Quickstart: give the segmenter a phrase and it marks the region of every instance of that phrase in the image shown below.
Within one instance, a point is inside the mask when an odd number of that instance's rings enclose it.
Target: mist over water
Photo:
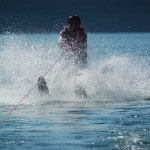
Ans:
[[[136,35],[121,35],[119,34],[114,36],[107,34],[97,35],[99,34],[89,34],[88,39],[88,67],[81,70],[69,64],[66,68],[64,64],[64,59],[60,59],[59,61],[50,71],[45,77],[50,93],[50,95],[40,98],[36,86],[30,94],[23,102],[23,104],[36,104],[54,101],[54,100],[69,101],[98,101],[107,102],[135,100],[146,98],[150,96],[150,86],[149,84],[150,80],[149,73],[150,75],[149,58],[149,47],[142,41],[139,42],[139,37],[136,41],[131,39]],[[37,82],[38,77],[44,75],[60,56],[62,54],[62,50],[57,47],[58,34],[45,35],[31,34],[33,35],[26,34],[22,35],[12,34],[0,35],[1,42],[0,47],[0,72],[1,76],[0,81],[0,93],[1,97],[0,102],[1,105],[15,105]],[[87,93],[87,98],[81,98],[77,97],[73,94],[74,86],[79,84],[82,85],[85,89]],[[145,35],[147,40],[150,38],[148,35]]]
[[[43,76],[62,54],[62,50],[57,47],[58,34],[52,34],[48,35],[42,34],[10,34],[0,35],[0,111],[0,149],[27,149],[28,146],[31,149],[117,149],[137,149],[148,150],[150,146],[150,137],[149,116],[150,88],[149,84],[150,80],[150,47],[149,43],[150,39],[150,34],[141,34],[137,33],[133,34],[126,34],[122,33],[116,34],[92,34],[88,33],[88,64],[87,68],[81,69],[65,61],[65,57],[61,58],[51,70],[47,73],[45,77],[49,91],[49,95],[40,96],[36,86],[24,100],[19,105],[16,110],[10,112],[18,103],[38,81],[39,76]],[[79,85],[85,89],[87,96],[83,98],[75,95],[74,92],[76,85]],[[64,56],[68,54],[67,51]]]

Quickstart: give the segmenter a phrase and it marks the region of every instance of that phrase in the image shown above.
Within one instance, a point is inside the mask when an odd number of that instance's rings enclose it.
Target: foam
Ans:
[[[36,88],[32,91],[28,97],[23,101],[23,104],[31,104],[44,103],[48,101],[60,100],[63,101],[88,101],[115,101],[134,100],[149,96],[150,95],[149,88],[150,88],[149,83],[149,66],[147,62],[141,57],[134,56],[131,54],[125,54],[119,55],[115,53],[111,55],[106,56],[101,59],[95,57],[98,50],[92,50],[96,53],[93,56],[91,55],[86,69],[80,70],[72,66],[71,65],[65,68],[64,67],[63,59],[58,62],[53,68],[46,76],[45,78],[50,91],[50,96],[42,99],[38,94]],[[1,66],[0,67],[1,78],[0,81],[0,96],[1,94],[0,104],[5,105],[13,105],[19,102],[19,101],[37,82],[38,77],[45,74],[45,73],[54,63],[61,55],[61,51],[56,45],[56,40],[57,36],[55,35],[48,37],[44,41],[41,36],[33,35],[17,35],[3,35],[3,43],[1,44],[0,61]],[[84,99],[80,99],[73,94],[74,85],[81,84],[85,89],[87,93],[88,97]],[[46,40],[50,38],[52,40]]]

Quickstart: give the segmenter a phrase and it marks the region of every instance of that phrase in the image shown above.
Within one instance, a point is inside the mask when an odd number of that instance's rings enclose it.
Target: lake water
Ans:
[[[50,150],[62,149],[66,150],[77,149],[85,150],[92,149],[107,149],[114,150],[118,149],[125,150],[136,150],[134,149],[146,150],[150,149],[150,59],[150,33],[88,33],[88,64],[87,68],[81,70],[71,66],[65,67],[62,58],[54,65],[54,64],[62,54],[62,50],[58,48],[57,43],[59,34],[10,34],[0,35],[0,113],[0,120],[2,121],[0,125],[0,149],[8,150],[13,149],[17,150],[24,149],[52,149]],[[39,96],[36,85],[30,93],[29,91],[37,82],[38,77],[43,75],[48,72],[45,77],[49,90],[49,95]],[[73,91],[76,84],[82,84],[88,96],[84,98],[76,96]],[[29,92],[28,94],[18,106],[18,102]],[[17,107],[8,116],[8,114],[17,104]],[[48,70],[52,65],[52,69]]]

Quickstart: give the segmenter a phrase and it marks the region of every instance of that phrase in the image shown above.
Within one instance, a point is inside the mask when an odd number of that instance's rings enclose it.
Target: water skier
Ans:
[[[87,35],[84,30],[84,28],[85,27],[81,26],[81,22],[80,17],[76,15],[71,15],[73,16],[69,16],[67,24],[68,25],[63,27],[65,28],[60,32],[60,36],[58,42],[58,46],[63,49],[68,51],[66,55],[65,56],[65,61],[67,62],[67,66],[69,64],[74,65],[80,68],[85,68],[87,65]],[[74,86],[74,94],[81,97],[86,97],[86,93],[84,87],[79,84],[78,86],[78,84]]]
[[[65,50],[69,50],[68,51],[66,58],[73,60],[74,64],[80,67],[85,67],[87,64],[87,35],[84,30],[84,27],[80,25],[81,23],[80,17],[76,15],[71,15],[73,16],[69,16],[67,24],[68,25],[64,27],[64,29],[60,32],[60,36],[58,42],[59,47],[60,47]]]

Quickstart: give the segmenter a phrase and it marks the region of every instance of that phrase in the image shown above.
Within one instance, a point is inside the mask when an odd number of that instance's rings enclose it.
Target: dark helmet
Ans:
[[[68,17],[68,24],[74,20],[75,19],[76,19],[80,26],[81,22],[80,17],[76,15],[72,15]]]

